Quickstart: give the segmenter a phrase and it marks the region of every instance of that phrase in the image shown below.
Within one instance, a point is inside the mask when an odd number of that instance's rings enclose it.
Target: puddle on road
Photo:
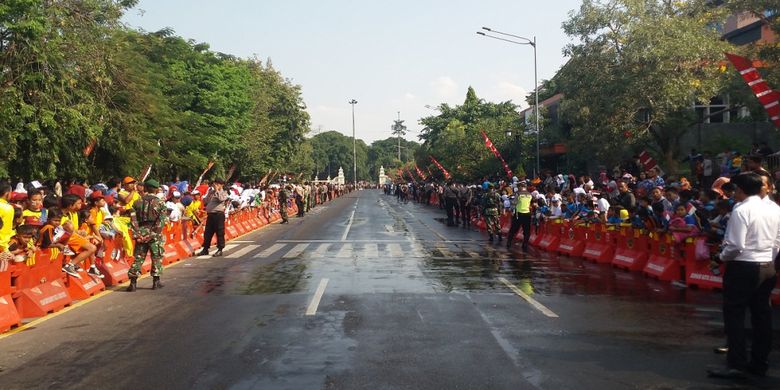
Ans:
[[[307,272],[308,266],[306,261],[299,259],[292,260],[283,260],[271,264],[260,266],[253,272],[253,276],[250,280],[244,287],[240,288],[238,292],[245,295],[266,294],[286,294],[304,291],[308,288],[308,281],[311,277],[311,273]]]

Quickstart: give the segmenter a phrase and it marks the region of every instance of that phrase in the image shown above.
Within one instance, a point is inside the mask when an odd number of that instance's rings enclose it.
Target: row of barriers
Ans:
[[[668,282],[682,282],[688,286],[711,290],[721,290],[723,282],[722,275],[726,267],[722,264],[713,271],[710,266],[710,254],[716,249],[707,243],[705,237],[691,237],[682,242],[676,242],[670,233],[653,232],[643,229],[635,229],[629,226],[620,226],[601,224],[574,223],[560,219],[555,219],[541,222],[533,228],[529,238],[529,244],[545,251],[573,257],[579,257],[596,263],[609,264],[614,267],[630,271],[640,272],[649,277]],[[508,233],[511,225],[511,214],[502,214],[500,218],[501,232],[505,237]],[[485,220],[472,214],[471,219],[472,225],[485,230]],[[772,293],[773,304],[780,305],[780,280]],[[438,206],[439,200],[435,193],[430,203]],[[523,240],[522,230],[512,239]]]
[[[7,270],[0,272],[0,334],[21,325],[22,320],[40,317],[56,312],[71,305],[76,301],[89,298],[111,286],[115,286],[128,281],[128,270],[133,261],[132,250],[121,236],[110,239],[105,239],[94,259],[86,262],[79,274],[81,278],[75,278],[63,272],[62,267],[65,255],[56,249],[46,249],[37,251],[32,260],[25,263],[12,263]],[[204,232],[202,227],[194,227],[190,221],[180,221],[167,224],[163,231],[165,238],[163,264],[168,265],[193,256],[202,246]],[[282,218],[279,211],[264,207],[256,207],[244,209],[231,213],[226,220],[225,239],[230,240],[256,230]],[[104,275],[102,279],[85,272],[93,262]],[[287,207],[288,215],[293,215],[299,211],[294,201],[288,201]],[[151,259],[148,254],[142,268],[142,273],[146,275],[151,269]],[[337,194],[333,193],[330,199],[335,199]],[[216,236],[212,242],[216,245]]]

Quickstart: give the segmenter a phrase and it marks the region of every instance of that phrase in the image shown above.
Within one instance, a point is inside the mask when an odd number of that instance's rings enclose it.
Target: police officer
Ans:
[[[447,217],[447,226],[456,226],[455,217],[456,211],[458,208],[458,199],[457,197],[458,191],[454,182],[449,182],[445,187],[443,193],[444,200],[446,213]]]
[[[471,215],[470,210],[472,199],[472,193],[469,187],[461,183],[458,189],[458,198],[460,209],[460,217],[461,217],[463,226],[466,227],[470,226],[471,222]]]
[[[131,292],[136,291],[136,283],[147,254],[150,253],[152,264],[151,274],[153,278],[152,290],[164,287],[160,281],[163,270],[164,238],[162,231],[168,219],[167,208],[162,200],[153,194],[160,186],[158,182],[152,178],[143,183],[147,192],[137,201],[133,205],[133,211],[130,216],[135,240],[134,261],[128,272],[130,283],[126,291]]]
[[[530,232],[532,212],[531,207],[532,201],[532,197],[531,193],[527,191],[527,186],[524,182],[517,185],[518,193],[515,195],[514,206],[512,210],[513,217],[507,239],[507,248],[511,248],[513,238],[521,227],[523,231],[523,242],[522,247],[523,251],[527,251]]]
[[[490,242],[493,242],[494,235],[498,235],[498,242],[502,241],[499,218],[499,209],[502,202],[500,196],[496,191],[494,183],[488,183],[488,191],[484,196],[482,201],[483,213],[485,217],[486,226]]]
[[[224,188],[225,181],[222,179],[216,179],[204,199],[206,206],[207,217],[204,234],[203,249],[197,254],[201,256],[209,254],[209,248],[215,233],[217,237],[217,251],[212,257],[220,257],[225,246],[225,220],[226,206],[229,199],[228,193]]]

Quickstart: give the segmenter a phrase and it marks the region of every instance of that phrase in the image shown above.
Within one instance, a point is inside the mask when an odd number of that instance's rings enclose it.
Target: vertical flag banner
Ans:
[[[417,165],[416,163],[414,166],[416,171],[420,177],[424,180],[428,180],[427,179],[426,175],[421,171]]]
[[[445,179],[449,180],[451,177],[450,173],[432,156],[430,156],[430,158],[435,165],[441,170],[445,177]]]
[[[739,56],[733,54],[725,53],[731,63],[732,63],[763,106],[766,110],[770,119],[776,127],[780,127],[780,92],[772,90],[757,70],[749,59]]]
[[[480,131],[485,141],[486,146],[500,161],[506,173],[510,179],[514,176],[511,170],[508,165],[502,157],[500,153],[488,137],[485,131]]]
[[[643,167],[643,171],[645,171],[656,168],[659,172],[659,175],[663,175],[664,173],[654,158],[644,149],[638,156],[641,163]]]

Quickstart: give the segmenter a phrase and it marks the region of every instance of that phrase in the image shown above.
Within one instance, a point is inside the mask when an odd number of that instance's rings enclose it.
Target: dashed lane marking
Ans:
[[[239,258],[254,250],[259,247],[261,246],[259,245],[248,245],[244,247],[234,252],[233,252],[226,256],[226,258]]]
[[[345,243],[342,247],[338,252],[336,255],[337,258],[351,258],[353,254],[353,244],[349,243]]]
[[[239,245],[233,244],[228,244],[223,248],[223,252],[226,252],[232,250],[232,249],[237,247]],[[212,254],[200,256],[195,257],[198,259],[200,259],[211,258],[213,253]]]
[[[317,310],[326,287],[328,283],[329,279],[325,278],[320,281],[320,282],[316,291],[306,311],[306,316],[312,316],[316,314]]]
[[[286,246],[286,244],[275,244],[261,252],[255,256],[253,257],[258,258],[267,258]]]
[[[555,318],[560,317],[545,306],[529,296],[517,287],[504,278],[500,276],[498,279],[515,293],[519,296],[525,300],[535,308],[541,312],[548,317]]]

